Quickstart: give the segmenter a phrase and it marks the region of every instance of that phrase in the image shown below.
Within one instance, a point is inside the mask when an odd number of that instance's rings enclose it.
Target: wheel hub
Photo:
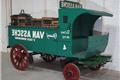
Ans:
[[[73,72],[72,71],[68,71],[66,75],[68,76],[66,77],[70,77],[73,76]]]

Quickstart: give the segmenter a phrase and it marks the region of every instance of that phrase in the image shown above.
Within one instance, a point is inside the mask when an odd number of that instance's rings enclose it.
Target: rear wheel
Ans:
[[[24,71],[28,66],[29,62],[29,55],[27,51],[22,45],[18,44],[14,46],[13,46],[11,50],[10,55],[11,61],[13,65],[16,69]]]
[[[47,62],[52,62],[56,60],[56,57],[52,55],[46,54],[41,54],[42,59]]]
[[[64,68],[63,72],[65,79],[66,80],[80,80],[80,71],[78,67],[74,64],[72,63],[68,63]]]

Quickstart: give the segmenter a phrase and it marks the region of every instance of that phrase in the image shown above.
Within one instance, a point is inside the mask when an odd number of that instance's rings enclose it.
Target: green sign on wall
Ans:
[[[60,8],[82,8],[82,4],[78,3],[79,2],[67,1],[60,1]]]

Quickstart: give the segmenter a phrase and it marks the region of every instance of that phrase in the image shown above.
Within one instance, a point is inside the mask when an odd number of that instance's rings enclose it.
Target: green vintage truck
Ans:
[[[97,70],[107,62],[111,60],[111,56],[105,56],[101,55],[102,51],[103,53],[108,43],[109,34],[104,34],[100,33],[98,34],[94,34],[95,31],[93,30],[94,26],[95,23],[97,19],[103,16],[107,16],[112,17],[113,15],[109,13],[101,11],[92,10],[80,8],[73,8],[73,6],[71,4],[69,9],[67,5],[67,8],[62,5],[58,11],[59,15],[58,23],[58,27],[54,28],[37,27],[29,26],[23,27],[11,25],[9,25],[8,30],[8,36],[9,42],[8,46],[11,48],[12,48],[10,53],[11,61],[14,67],[19,70],[25,70],[28,66],[30,61],[32,61],[32,55],[39,54],[41,54],[41,56],[45,61],[50,63],[54,61],[55,61],[56,58],[64,57],[65,65],[63,72],[66,80],[79,80],[80,76],[80,71],[78,66],[76,65],[80,64],[85,65],[89,68],[93,70]],[[67,3],[72,3],[68,1]],[[61,4],[64,2],[60,2]]]

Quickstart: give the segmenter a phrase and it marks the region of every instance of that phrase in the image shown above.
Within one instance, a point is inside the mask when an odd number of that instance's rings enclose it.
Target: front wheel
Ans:
[[[14,45],[11,50],[10,55],[11,61],[13,65],[16,69],[24,71],[28,66],[29,62],[29,55],[27,51],[24,47],[23,45],[19,44],[15,45]]]
[[[68,63],[64,68],[63,72],[65,79],[66,80],[80,80],[80,71],[78,67],[76,67],[78,66],[72,63]]]

